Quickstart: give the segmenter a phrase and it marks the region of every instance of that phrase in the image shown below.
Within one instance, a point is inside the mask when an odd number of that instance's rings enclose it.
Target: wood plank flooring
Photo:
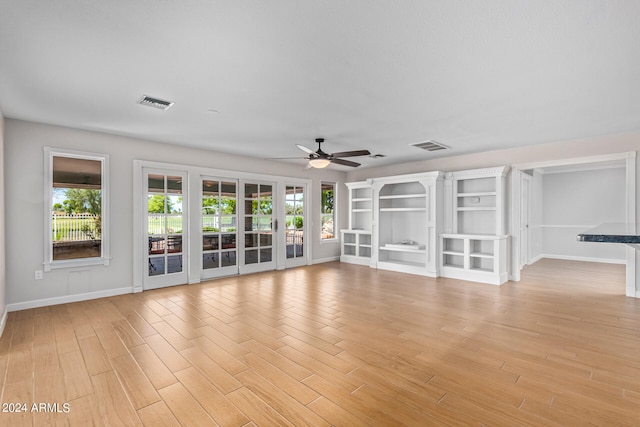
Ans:
[[[0,422],[1,426],[331,426],[561,426],[640,426],[640,300],[624,297],[624,266],[550,260],[543,260],[525,269],[522,281],[498,287],[449,279],[431,279],[336,263],[250,275],[109,298],[10,313],[5,332],[0,342],[1,401]]]

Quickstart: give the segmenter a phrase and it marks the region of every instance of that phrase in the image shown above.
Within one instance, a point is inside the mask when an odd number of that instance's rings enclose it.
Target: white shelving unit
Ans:
[[[498,167],[447,173],[445,179],[445,186],[447,195],[445,228],[445,234],[440,235],[442,248],[440,263],[442,276],[494,284],[501,284],[508,280],[507,267],[508,254],[506,250],[509,237],[506,232],[505,182],[509,167]]]
[[[371,232],[363,230],[341,230],[341,237],[342,241],[341,252],[341,261],[355,264],[370,265],[372,249],[371,238]]]
[[[451,232],[463,234],[467,233],[476,234],[501,235],[505,234],[506,227],[505,218],[505,179],[509,167],[498,167],[454,172],[447,174],[447,179],[451,181],[453,211]]]
[[[491,284],[500,285],[508,280],[506,257],[507,253],[507,235],[455,234],[441,234],[441,276]]]
[[[372,231],[373,209],[373,198],[371,181],[362,181],[360,182],[346,183],[349,193],[349,228],[341,230],[341,262],[345,262],[364,265],[370,265],[372,257]]]
[[[437,248],[438,248],[437,233],[440,227],[440,215],[438,215],[437,206],[442,201],[442,175],[439,171],[426,173],[372,179],[374,200],[373,251],[373,263],[377,268],[436,277],[438,273]]]

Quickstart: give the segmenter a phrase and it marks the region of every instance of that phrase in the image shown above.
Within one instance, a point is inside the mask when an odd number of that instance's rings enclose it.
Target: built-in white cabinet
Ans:
[[[508,253],[507,249],[509,237],[506,233],[505,181],[508,167],[498,167],[446,173],[433,172],[376,178],[346,184],[349,191],[349,228],[341,231],[341,261],[371,266],[376,268],[435,277],[441,276],[500,285],[507,280]]]
[[[439,171],[419,174],[386,177],[372,180],[374,199],[374,260],[377,268],[437,277],[438,273],[437,251],[439,244],[437,238],[441,223],[437,208],[442,199],[442,175]]]
[[[441,263],[441,276],[501,285],[508,280],[507,267],[507,250],[505,186],[508,167],[488,168],[453,172],[445,174],[445,233],[441,235]]]
[[[341,230],[341,261],[357,264],[366,265],[370,265],[371,262],[372,246],[371,232],[363,230]]]
[[[372,233],[373,211],[373,192],[370,180],[368,181],[346,183],[349,193],[349,228],[341,230],[341,262],[346,262],[364,265],[370,265],[372,257]]]
[[[451,214],[446,216],[449,221],[445,221],[445,232],[465,234],[465,233],[495,235],[505,235],[506,228],[505,183],[509,167],[497,167],[453,172],[445,174],[447,195],[451,195],[451,200],[447,204],[447,208],[451,209]]]
[[[362,182],[348,183],[349,195],[349,229],[341,230],[342,242],[341,261],[368,265],[378,268],[436,277],[438,273],[438,235],[441,225],[440,215],[438,215],[437,206],[442,203],[442,175],[439,171],[426,173],[370,179]]]
[[[508,281],[507,264],[507,235],[458,234],[441,234],[441,276],[498,285]]]

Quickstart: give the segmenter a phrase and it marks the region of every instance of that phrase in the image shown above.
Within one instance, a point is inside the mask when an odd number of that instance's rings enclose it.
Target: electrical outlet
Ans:
[[[36,270],[35,273],[35,280],[42,280],[43,278],[43,271],[41,270]]]

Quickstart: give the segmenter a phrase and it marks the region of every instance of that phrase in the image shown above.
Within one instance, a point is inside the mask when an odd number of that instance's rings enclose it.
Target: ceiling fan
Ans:
[[[315,151],[309,148],[299,144],[295,144],[298,148],[308,154],[306,158],[309,162],[306,168],[325,168],[331,163],[347,166],[354,167],[360,166],[360,163],[342,159],[345,157],[353,157],[369,155],[372,154],[367,150],[359,150],[333,153],[328,154],[321,150],[321,145],[324,141],[324,138],[316,138],[315,140],[318,145],[318,149]]]

